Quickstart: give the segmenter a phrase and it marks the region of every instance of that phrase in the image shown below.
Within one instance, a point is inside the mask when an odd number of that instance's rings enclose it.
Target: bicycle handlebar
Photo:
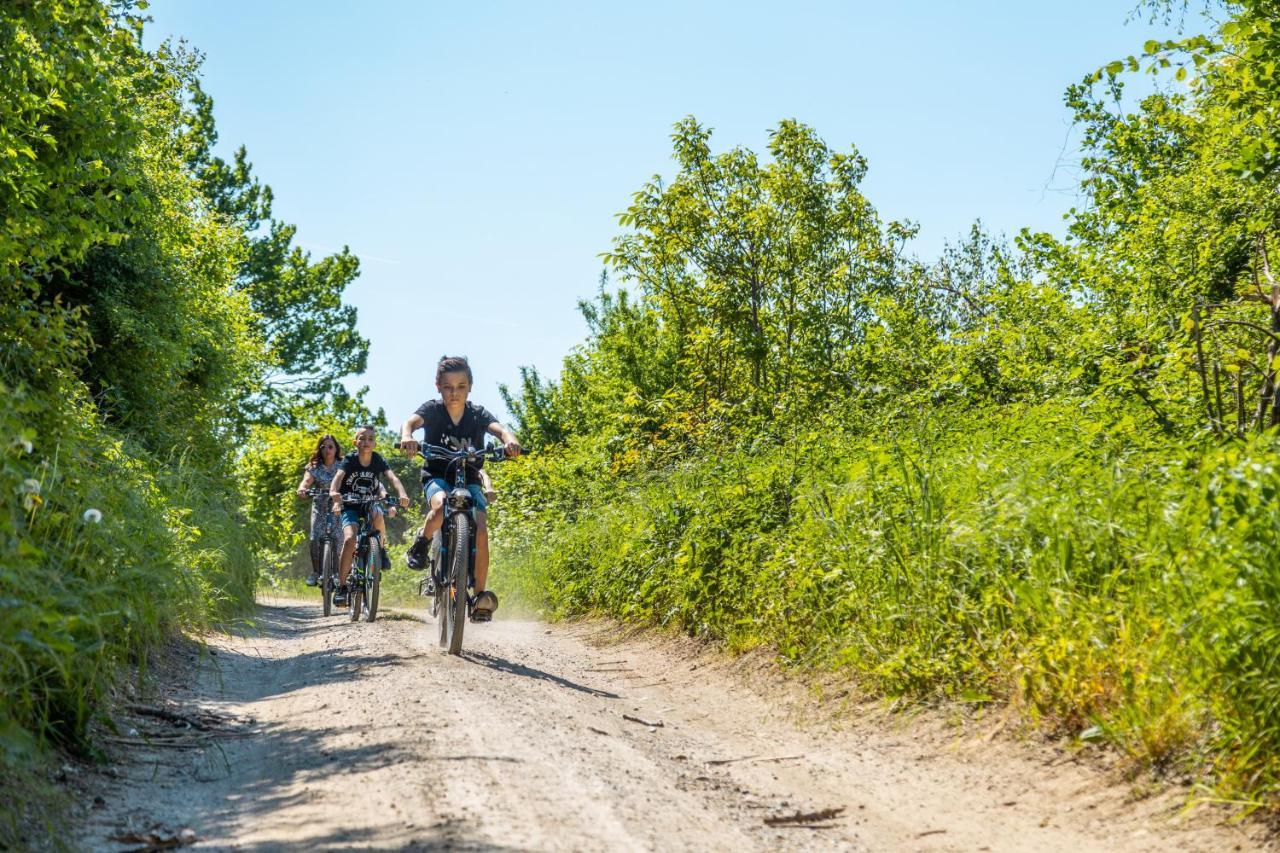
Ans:
[[[351,494],[346,494],[341,496],[344,504],[370,504],[382,502],[389,506],[394,505],[398,507],[398,498],[387,495],[377,496],[362,496]],[[306,490],[306,496],[313,498],[332,498],[330,491],[326,488],[314,487]]]
[[[342,503],[349,505],[369,505],[380,503],[389,506],[394,506],[399,507],[399,499],[395,497],[385,496],[363,496],[348,493],[341,495]]]
[[[502,461],[508,458],[504,447],[497,445],[480,449],[473,449],[453,450],[442,446],[420,443],[416,455],[426,459],[434,459],[450,462],[483,460]],[[401,449],[401,442],[397,441],[394,445],[395,449]]]

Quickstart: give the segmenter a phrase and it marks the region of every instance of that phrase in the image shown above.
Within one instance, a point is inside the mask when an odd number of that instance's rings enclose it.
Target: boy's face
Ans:
[[[359,452],[373,449],[376,443],[375,436],[372,430],[361,430],[355,434],[354,441]]]
[[[470,392],[470,383],[465,372],[460,371],[444,373],[437,382],[437,388],[445,404],[465,403]]]

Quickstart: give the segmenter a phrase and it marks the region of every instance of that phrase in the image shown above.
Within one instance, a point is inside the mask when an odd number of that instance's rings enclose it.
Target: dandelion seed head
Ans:
[[[83,514],[83,520],[88,523],[96,524],[101,522],[102,518],[102,514],[101,511],[95,508],[88,508]]]
[[[26,478],[21,485],[21,492],[26,495],[39,495],[41,491],[41,485],[39,481],[33,478]]]

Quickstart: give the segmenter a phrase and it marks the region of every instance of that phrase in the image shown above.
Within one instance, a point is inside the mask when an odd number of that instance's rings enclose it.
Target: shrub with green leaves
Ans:
[[[510,502],[497,518],[497,585],[531,595],[553,614],[593,612],[680,629],[739,649],[766,644],[797,665],[850,672],[869,691],[931,699],[1013,702],[1051,731],[1108,739],[1141,763],[1203,770],[1228,790],[1267,797],[1280,773],[1280,733],[1273,704],[1280,664],[1272,653],[1277,628],[1280,504],[1280,446],[1273,438],[1230,449],[1134,441],[1130,420],[1080,419],[1080,406],[1052,404],[890,424],[873,433],[834,436],[838,452],[814,455],[808,441],[695,461],[623,483],[602,483],[590,454],[563,450],[505,468],[500,486]]]

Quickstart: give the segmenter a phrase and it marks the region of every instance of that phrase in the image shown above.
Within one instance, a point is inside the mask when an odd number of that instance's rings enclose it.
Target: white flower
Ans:
[[[102,518],[102,514],[101,511],[95,508],[88,508],[83,514],[83,520],[88,523],[96,524],[101,522]]]
[[[33,445],[31,441],[26,439],[21,439],[19,444],[27,455],[33,453]]]
[[[32,478],[26,478],[21,485],[21,493],[28,495],[39,495],[41,491],[41,485],[39,481]]]

